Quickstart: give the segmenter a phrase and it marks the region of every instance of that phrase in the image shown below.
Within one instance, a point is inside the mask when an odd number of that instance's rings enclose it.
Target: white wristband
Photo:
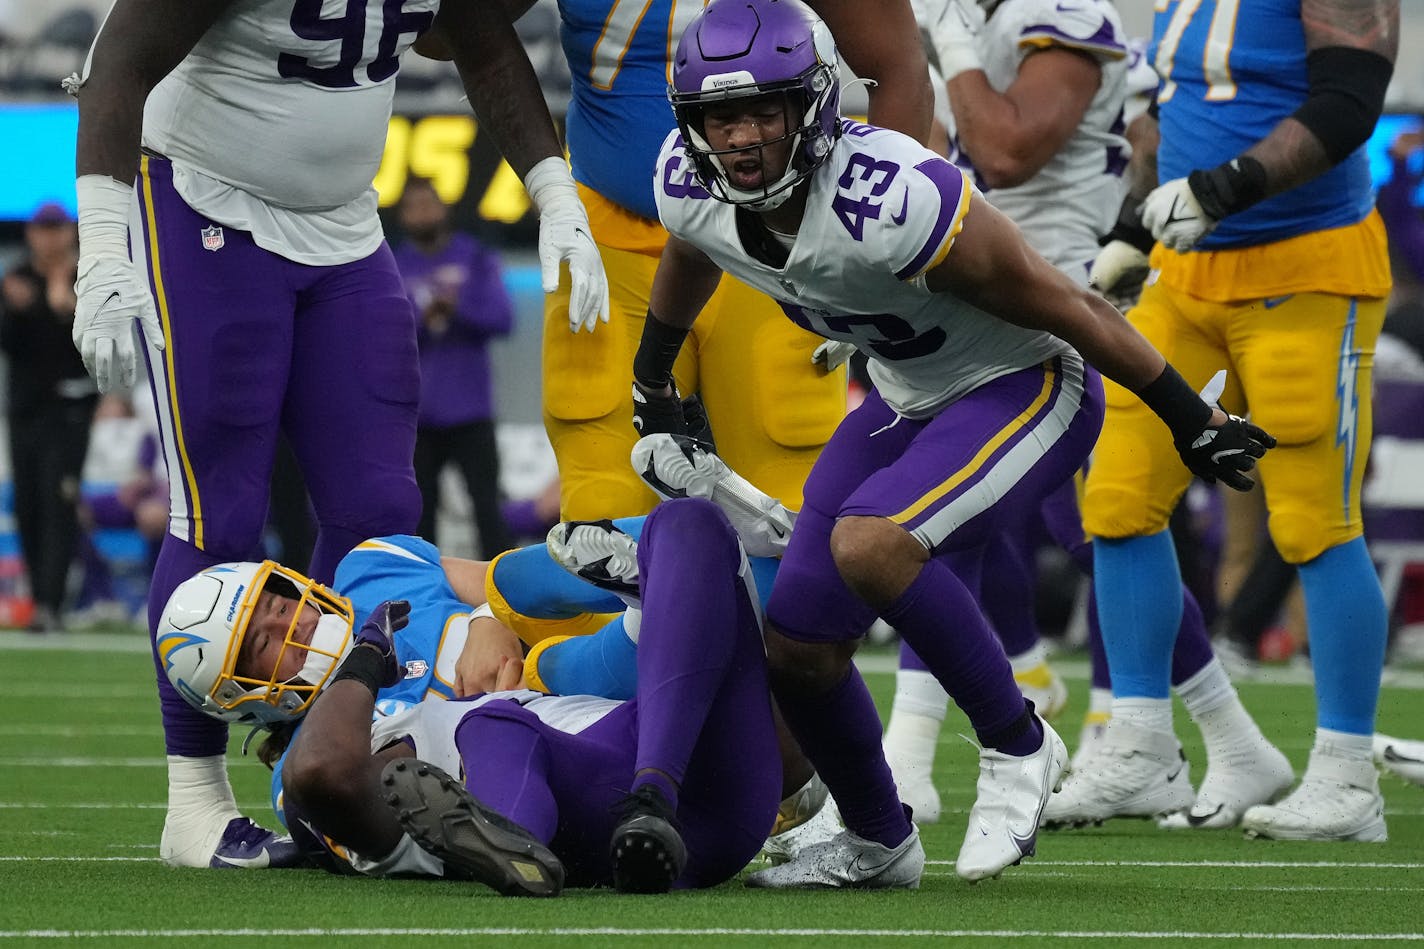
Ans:
[[[495,618],[493,612],[492,608],[488,602],[476,606],[470,615],[470,620],[472,621],[477,618]]]
[[[524,177],[524,184],[533,202],[541,211],[546,209],[548,205],[566,199],[578,200],[577,190],[568,165],[564,158],[557,156],[550,156],[536,163]]]
[[[982,62],[972,42],[958,41],[942,44],[936,51],[939,61],[940,70],[946,82],[965,72],[983,69]]]
[[[78,221],[77,225],[81,255],[87,257],[115,257],[130,260],[128,224],[135,194],[132,186],[122,183],[107,175],[88,174],[76,178],[76,189],[78,200]]]

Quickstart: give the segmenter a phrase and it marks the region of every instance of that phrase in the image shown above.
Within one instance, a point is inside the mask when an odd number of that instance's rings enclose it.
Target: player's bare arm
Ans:
[[[1136,392],[1161,375],[1166,361],[1105,299],[1079,287],[1030,248],[1011,221],[986,201],[976,198],[967,213],[962,230],[945,259],[925,276],[929,290],[949,292],[1006,321],[1029,328],[1047,331],[1069,342],[1102,373]]]
[[[1266,168],[1268,195],[1288,190],[1329,170],[1367,137],[1382,109],[1384,92],[1397,57],[1399,37],[1399,0],[1302,0],[1301,11],[1307,46],[1312,56],[1311,83],[1313,96],[1329,95],[1333,112],[1321,112],[1334,118],[1325,126],[1299,113],[1285,120],[1263,140],[1246,152]]]
[[[232,3],[225,0],[117,0],[95,40],[91,61],[78,95],[80,120],[76,152],[76,174],[102,174],[126,184],[133,181],[138,171],[143,108],[149,92],[179,64],[208,29]]]
[[[1131,149],[1126,176],[1128,183],[1128,197],[1138,205],[1158,183],[1158,161],[1157,154],[1160,141],[1159,122],[1151,112],[1146,112],[1133,120],[1125,132]]]
[[[410,749],[402,743],[373,756],[370,749],[374,695],[363,683],[348,679],[334,682],[314,702],[283,764],[283,789],[294,808],[334,841],[374,860],[392,852],[404,833],[379,792],[381,768],[393,757],[410,755]]]
[[[442,4],[431,32],[450,51],[471,104],[482,126],[495,136],[505,159],[522,178],[537,161],[563,153],[535,72],[514,29],[511,17],[503,3],[478,3],[474,0],[459,0]]]
[[[1241,154],[1212,169],[1195,169],[1187,176],[1164,183],[1144,201],[1142,219],[1159,241],[1171,249],[1188,251],[1224,217],[1246,210],[1262,200],[1304,184],[1345,160],[1369,138],[1381,113],[1398,49],[1399,0],[1301,0],[1301,14],[1307,45],[1306,68],[1308,89],[1304,102],[1265,137]]]
[[[670,236],[660,259],[650,294],[650,309],[661,322],[682,329],[690,328],[714,291],[722,275],[721,269],[704,253],[694,245],[675,236]]]
[[[928,65],[913,12],[907,0],[808,0],[808,4],[828,25],[845,62],[856,75],[877,83],[869,91],[869,120],[871,124],[895,129],[924,143],[929,140],[933,110],[933,89],[929,80]]]
[[[441,565],[446,577],[458,599],[475,607],[487,601],[485,584],[490,562],[472,559],[441,556]]]
[[[1065,48],[1049,48],[1026,57],[1011,87],[1000,93],[991,86],[983,70],[969,69],[951,78],[947,84],[959,143],[990,188],[1013,187],[1033,177],[1057,154],[1082,122],[1101,83],[1101,66],[1090,55]]]

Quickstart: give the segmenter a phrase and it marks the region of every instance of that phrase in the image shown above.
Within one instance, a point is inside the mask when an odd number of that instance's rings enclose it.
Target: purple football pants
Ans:
[[[739,872],[759,850],[774,821],[781,793],[781,764],[774,731],[758,600],[734,531],[720,510],[704,499],[665,501],[646,518],[638,548],[643,617],[637,655],[636,697],[575,736],[556,730],[516,703],[498,700],[470,711],[457,728],[456,739],[471,794],[549,844],[568,869],[570,884],[609,883],[608,844],[619,817],[618,802],[640,782],[634,776],[650,768],[671,778],[673,801],[689,859],[678,887],[712,887]]]
[[[768,604],[768,619],[783,635],[811,643],[860,638],[876,616],[873,608],[856,597],[841,578],[830,551],[830,535],[838,517],[867,516],[888,518],[912,533],[932,555],[910,587],[882,615],[898,629],[968,717],[982,743],[1010,754],[1029,754],[1041,739],[1014,681],[1006,655],[977,604],[978,574],[986,541],[995,532],[1022,528],[1025,516],[1084,463],[1101,426],[1104,408],[1100,378],[1072,354],[986,382],[927,420],[899,418],[875,392],[838,427],[807,480],[805,500]],[[786,721],[840,805],[847,826],[863,836],[891,846],[909,832],[880,745],[879,717],[853,667],[848,678],[824,695],[776,695]]]
[[[155,566],[148,604],[151,633],[173,589],[194,574],[219,562],[264,559],[262,541],[275,448],[280,433],[286,433],[302,469],[319,523],[312,564],[292,564],[329,583],[339,560],[359,542],[373,536],[414,532],[421,506],[412,466],[420,388],[414,316],[387,245],[356,263],[321,267],[298,264],[258,247],[249,233],[211,221],[191,209],[174,190],[170,162],[146,155],[138,182],[140,221],[132,246],[146,268],[164,332],[164,350],[146,349],[170,486],[170,523]],[[224,752],[227,727],[191,708],[173,689],[154,655],[168,754],[200,757]]]

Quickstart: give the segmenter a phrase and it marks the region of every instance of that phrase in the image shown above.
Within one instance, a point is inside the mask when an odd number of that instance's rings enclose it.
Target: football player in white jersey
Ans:
[[[917,9],[948,83],[950,160],[975,178],[989,202],[1017,225],[1030,245],[1080,286],[1086,286],[1101,236],[1109,233],[1124,190],[1128,96],[1142,88],[1155,89],[1155,73],[1126,39],[1115,7],[1105,0],[922,0]],[[1209,818],[1205,823],[1181,821],[1182,826],[1223,826],[1234,822],[1246,808],[1276,794],[1291,781],[1287,760],[1259,731],[1212,652],[1200,609],[1192,601],[1184,611],[1173,662],[1173,681],[1193,718],[1210,731],[1208,776],[1202,790]],[[986,549],[980,602],[1004,644],[1020,687],[1050,719],[1066,704],[1067,690],[1047,664],[1030,601],[1022,592],[1032,584],[1032,545],[1040,530],[999,532]],[[909,647],[903,645],[894,706],[885,737],[886,754],[904,798],[922,818],[937,815],[941,804],[930,777],[947,696]],[[1065,483],[1037,510],[1024,512],[1030,524],[1037,518],[1086,575],[1092,575],[1092,552],[1078,510],[1075,484]],[[1074,761],[1076,767],[1101,732],[1112,698],[1093,599],[1089,602],[1090,643],[1094,654],[1092,705]]]
[[[1046,262],[956,167],[901,134],[841,119],[836,50],[823,24],[798,0],[713,0],[678,44],[670,95],[680,128],[664,144],[654,179],[660,217],[672,236],[661,259],[645,333],[634,366],[636,384],[655,398],[671,399],[670,369],[682,340],[724,269],[778,299],[791,319],[829,338],[852,342],[866,354],[877,390],[841,424],[815,466],[768,605],[768,652],[776,696],[783,715],[840,806],[848,831],[750,879],[755,886],[917,886],[925,856],[881,753],[879,716],[849,658],[877,613],[899,630],[969,717],[982,745],[978,793],[955,869],[969,881],[994,876],[1034,852],[1039,816],[1067,761],[1063,743],[1020,695],[1002,648],[973,599],[979,550],[1009,511],[1033,505],[1081,467],[1099,430],[1104,409],[1098,367],[1140,395],[1167,423],[1189,468],[1241,487],[1271,437],[1203,401],[1115,309]]]
[[[310,574],[328,582],[339,558],[366,537],[410,533],[417,524],[420,502],[411,467],[419,390],[414,318],[382,235],[371,181],[381,158],[400,56],[422,35],[453,56],[480,120],[496,137],[541,211],[540,256],[547,290],[557,286],[562,261],[569,266],[574,304],[592,323],[608,307],[601,265],[536,77],[501,6],[462,0],[351,1],[332,9],[318,0],[117,0],[96,39],[83,75],[66,83],[80,100],[77,158],[80,242],[74,341],[103,391],[135,384],[141,353],[152,381],[171,484],[169,531],[158,558],[150,598],[150,628],[176,584],[215,563],[258,559],[275,441],[284,432],[300,461],[320,526]],[[290,860],[292,848],[239,814],[226,779],[226,727],[194,713],[158,675],[169,760],[169,808],[159,853],[166,862],[188,866],[265,866]]]

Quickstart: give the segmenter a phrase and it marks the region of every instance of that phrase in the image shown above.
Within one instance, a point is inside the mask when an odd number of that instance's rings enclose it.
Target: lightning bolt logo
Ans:
[[[1354,338],[1357,309],[1356,301],[1352,300],[1341,340],[1337,386],[1337,399],[1338,413],[1336,440],[1336,447],[1344,446],[1344,476],[1342,488],[1342,504],[1347,524],[1350,516],[1350,489],[1352,485],[1358,435],[1358,393],[1357,389],[1360,355],[1354,344]]]

